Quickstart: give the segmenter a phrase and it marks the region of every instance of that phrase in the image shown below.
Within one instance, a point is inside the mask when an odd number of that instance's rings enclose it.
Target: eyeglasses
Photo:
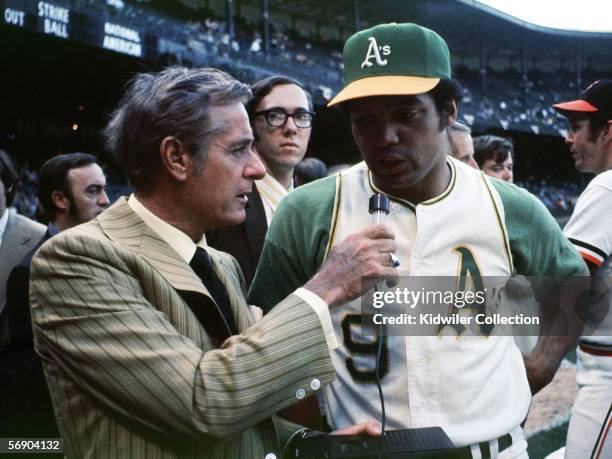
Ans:
[[[312,121],[315,115],[315,114],[304,110],[300,110],[293,113],[289,113],[281,109],[276,108],[272,109],[264,110],[255,113],[254,116],[263,116],[267,124],[272,127],[284,127],[289,117],[292,117],[295,124],[298,128],[308,128],[312,126]]]

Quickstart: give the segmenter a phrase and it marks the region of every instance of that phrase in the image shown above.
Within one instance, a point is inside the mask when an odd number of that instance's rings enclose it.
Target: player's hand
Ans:
[[[397,270],[391,266],[392,262],[390,254],[395,252],[397,248],[394,235],[389,228],[383,225],[375,225],[353,234],[332,249],[320,270],[304,287],[316,294],[331,306],[341,305],[360,296],[362,292],[362,279],[364,283],[364,291],[372,287],[384,277],[389,285],[397,283]]]
[[[537,357],[533,357],[528,354],[523,356],[528,380],[532,395],[534,395],[549,383],[554,375],[555,370],[550,368],[549,364],[542,365]]]
[[[330,435],[357,435],[364,434],[377,437],[381,435],[381,426],[375,421],[371,420],[364,423],[354,425],[346,428],[333,431]]]

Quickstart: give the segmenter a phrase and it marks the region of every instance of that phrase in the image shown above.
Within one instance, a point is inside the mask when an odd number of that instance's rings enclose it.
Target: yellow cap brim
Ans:
[[[359,98],[376,96],[399,95],[412,95],[421,94],[429,91],[435,87],[439,82],[440,78],[417,77],[407,76],[373,76],[354,81],[348,85],[334,98],[328,103],[327,107],[346,101]]]

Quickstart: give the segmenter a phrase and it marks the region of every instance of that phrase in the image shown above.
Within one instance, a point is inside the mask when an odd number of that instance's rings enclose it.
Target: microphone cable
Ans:
[[[384,337],[383,332],[383,327],[382,320],[378,328],[378,336],[376,358],[375,374],[377,387],[378,389],[381,405],[382,416],[381,417],[381,434],[378,451],[378,459],[382,459],[382,447],[385,435],[386,413],[385,409],[385,405],[380,375],[380,363],[382,355]],[[376,292],[378,290],[375,286]]]
[[[382,448],[385,436],[386,414],[383,390],[381,384],[380,365],[383,351],[384,331],[384,326],[382,320],[378,327],[375,369],[375,375],[376,383],[379,394],[381,405],[381,435],[378,447],[378,459],[382,459]],[[389,212],[389,198],[382,194],[373,194],[369,200],[369,212],[372,217],[372,224],[383,224],[386,216]],[[378,292],[378,286],[375,285],[374,290]]]

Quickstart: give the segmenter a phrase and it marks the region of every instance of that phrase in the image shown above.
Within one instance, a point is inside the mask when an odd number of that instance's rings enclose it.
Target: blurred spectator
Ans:
[[[11,270],[8,280],[8,289],[4,318],[7,324],[10,341],[4,352],[6,367],[4,371],[8,379],[1,391],[4,407],[1,432],[7,434],[35,437],[59,437],[47,386],[40,360],[33,347],[29,295],[30,266],[34,253],[47,240],[59,232],[92,219],[109,204],[104,190],[105,178],[93,155],[80,153],[58,155],[47,161],[40,170],[38,195],[41,208],[49,223],[44,238]]]
[[[13,206],[17,211],[20,214],[29,218],[34,218],[35,216],[38,203],[37,196],[37,187],[38,177],[36,171],[31,169],[27,163],[21,170],[20,178],[21,176],[19,189],[13,202]]]
[[[310,182],[327,176],[327,167],[324,162],[319,159],[310,157],[312,158],[304,158],[296,167],[294,171],[294,188]]]
[[[471,134],[471,129],[463,123],[455,121],[447,129],[447,131],[449,138],[451,150],[451,155],[458,160],[463,162],[476,169],[478,169],[478,165],[474,159],[474,149]]]
[[[487,175],[512,183],[513,181],[513,144],[511,140],[506,138],[490,135],[485,135],[473,138],[474,153],[474,157],[480,169]]]
[[[9,340],[5,308],[7,292],[7,281],[11,271],[23,258],[29,252],[37,245],[44,235],[45,227],[29,219],[17,214],[11,207],[18,184],[18,175],[14,163],[6,152],[0,150],[0,347],[7,344]]]
[[[96,162],[95,156],[84,153],[72,153],[60,155],[50,159],[42,166],[39,176],[39,203],[49,227],[55,229],[55,233],[89,221],[102,212],[109,204],[109,200],[105,190],[106,184],[106,179],[102,170]]]
[[[516,183],[526,189],[539,198],[542,203],[546,206],[554,217],[568,216],[574,208],[577,198],[580,193],[580,188],[574,183],[565,182],[553,183],[548,179],[544,179],[537,181],[533,177]]]

